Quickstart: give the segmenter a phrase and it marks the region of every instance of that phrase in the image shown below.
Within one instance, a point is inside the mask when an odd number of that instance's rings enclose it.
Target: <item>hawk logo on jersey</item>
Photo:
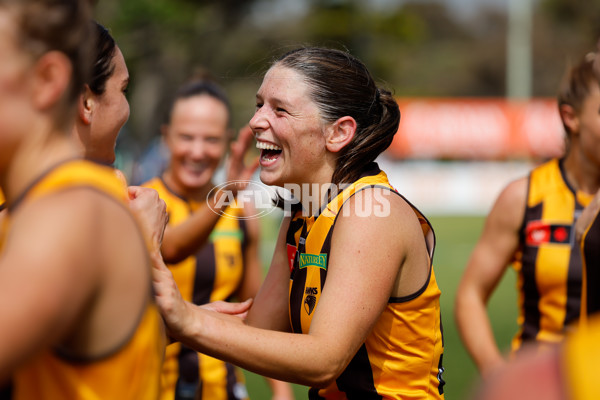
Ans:
[[[318,293],[318,288],[316,287],[307,287],[305,290],[306,297],[304,301],[304,308],[308,315],[310,315],[314,309],[316,304],[316,296]]]
[[[573,229],[571,225],[553,224],[549,224],[538,220],[539,221],[530,221],[525,228],[525,243],[529,246],[539,246],[546,243],[565,244],[570,244],[571,242]]]

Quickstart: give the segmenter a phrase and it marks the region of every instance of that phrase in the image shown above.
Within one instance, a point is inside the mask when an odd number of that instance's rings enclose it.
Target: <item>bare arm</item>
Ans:
[[[255,298],[246,321],[248,325],[260,328],[285,332],[291,331],[289,320],[289,307],[288,303],[290,272],[287,256],[286,245],[286,233],[290,222],[290,218],[284,218],[281,224],[270,267],[266,276]]]
[[[195,252],[207,242],[209,236],[221,216],[212,210],[216,209],[219,211],[217,204],[223,204],[223,202],[218,203],[212,195],[201,207],[191,214],[189,218],[176,226],[168,225],[165,229],[161,249],[162,255],[166,263],[176,263],[183,260]]]
[[[171,304],[163,298],[168,295],[159,284],[157,288],[157,300],[174,335],[184,343],[200,351],[233,363],[259,374],[282,380],[313,386],[325,386],[337,377],[346,367],[372,328],[386,305],[395,283],[399,268],[405,264],[411,238],[423,236],[414,214],[408,205],[394,198],[395,205],[388,218],[360,218],[353,211],[346,215],[340,215],[332,239],[332,246],[327,281],[313,318],[309,334],[303,335],[268,330],[246,325],[237,325],[234,330],[229,320],[217,318],[209,312],[189,304]],[[284,252],[286,247],[280,245],[285,237],[287,221],[283,223],[273,264],[247,319],[263,324],[263,312],[258,309],[269,297],[269,291],[274,290],[287,296],[288,282],[283,283],[284,288],[275,288],[273,284],[277,282],[281,285],[283,276],[290,275]],[[346,206],[354,210],[352,197]],[[408,218],[412,218],[413,224],[404,223]],[[159,275],[155,280],[162,281]]]
[[[527,179],[523,178],[508,185],[500,195],[488,216],[481,236],[472,253],[457,291],[455,306],[455,319],[464,344],[477,366],[481,374],[485,376],[505,362],[495,341],[486,307],[488,300],[515,254],[519,246],[519,230],[522,223],[526,203],[527,187]]]
[[[239,300],[244,300],[255,297],[260,287],[262,279],[262,272],[259,254],[260,234],[260,229],[258,220],[254,219],[248,219],[244,221],[245,225],[245,244],[243,257],[244,273],[240,288],[237,293]]]
[[[259,252],[260,237],[258,219],[245,219],[246,229],[246,244],[244,254],[244,278],[238,296],[240,300],[255,297],[260,287],[262,279],[262,273]],[[272,400],[290,400],[294,398],[293,392],[289,383],[269,378],[265,378],[272,392]],[[251,204],[247,204],[244,209],[246,213],[254,211]]]

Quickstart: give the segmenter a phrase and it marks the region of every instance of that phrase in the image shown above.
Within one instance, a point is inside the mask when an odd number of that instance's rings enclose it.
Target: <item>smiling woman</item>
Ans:
[[[129,79],[128,70],[122,53],[107,29],[98,23],[92,22],[96,40],[95,54],[92,75],[83,86],[83,91],[79,98],[78,113],[74,129],[74,136],[79,142],[86,159],[108,164],[112,164],[115,160],[115,144],[120,130],[129,118],[130,110],[126,95]]]
[[[217,194],[219,190],[214,181],[214,175],[227,153],[233,133],[230,127],[230,106],[224,90],[211,81],[193,81],[182,86],[177,92],[170,111],[168,123],[162,127],[165,142],[170,151],[170,163],[162,175],[151,180],[143,185],[156,189],[165,201],[170,218],[165,232],[161,253],[171,269],[185,299],[199,305],[217,300],[246,299],[255,296],[262,277],[258,255],[258,226],[255,209],[249,203],[242,207]],[[212,399],[242,399],[247,397],[242,374],[231,365],[196,352],[185,346],[174,344],[167,348],[162,377],[162,400],[184,399],[188,395]],[[224,184],[233,201],[237,190],[236,182],[248,180],[254,168],[235,173],[235,161],[228,164],[228,181]],[[287,384],[270,380],[274,395],[282,400],[290,397],[291,389]],[[252,134],[246,129],[240,135],[245,142],[238,152],[232,155],[233,159],[243,157]]]
[[[268,185],[301,187],[298,198],[301,206],[283,220],[269,272],[245,320],[201,309],[183,300],[169,270],[165,268],[159,254],[154,255],[157,300],[172,337],[190,347],[264,375],[314,387],[308,392],[311,399],[382,398],[397,399],[414,398],[443,399],[442,335],[439,296],[432,261],[435,240],[432,227],[423,215],[391,187],[384,172],[372,161],[390,145],[401,118],[392,93],[376,86],[366,66],[346,52],[321,48],[300,48],[277,59],[266,74],[256,96],[256,111],[249,124],[261,150],[260,179]],[[336,186],[341,190],[334,193],[330,189]]]

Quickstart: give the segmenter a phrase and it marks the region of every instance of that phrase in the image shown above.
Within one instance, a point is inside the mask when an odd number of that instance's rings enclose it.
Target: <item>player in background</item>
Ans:
[[[587,284],[585,278],[583,287],[581,324],[577,330],[567,334],[563,342],[555,345],[547,351],[540,353],[533,348],[524,350],[519,357],[499,370],[485,381],[481,383],[474,400],[527,400],[535,398],[542,398],[546,400],[584,400],[600,398],[600,387],[597,381],[597,361],[600,357],[600,315],[598,311],[598,270],[600,266],[600,190],[591,202],[584,210],[576,223],[576,238],[581,247],[584,275],[588,275]]]
[[[252,204],[240,204],[225,208],[216,205],[211,191],[215,188],[215,173],[224,160],[233,137],[229,101],[223,89],[211,80],[191,80],[179,88],[170,107],[168,121],[162,128],[163,138],[170,152],[170,162],[164,173],[143,185],[157,190],[161,198],[166,202],[169,219],[162,245],[162,254],[172,272],[184,299],[200,305],[219,300],[228,301],[235,299],[242,301],[256,296],[262,280],[262,274],[259,256],[259,225],[257,219],[248,218],[248,210],[253,209]],[[242,372],[232,365],[197,352],[180,343],[173,343],[167,347],[162,376],[162,400],[205,399],[243,399],[248,397]],[[235,144],[227,170],[227,181],[249,179],[254,168],[238,170],[252,137],[247,127]],[[293,399],[291,386],[287,383],[268,379],[274,399]]]
[[[515,353],[526,343],[534,343],[540,348],[561,341],[566,333],[579,319],[582,282],[582,269],[581,254],[575,240],[574,224],[578,216],[600,187],[600,87],[598,78],[594,73],[594,55],[588,55],[568,70],[558,92],[558,107],[567,136],[567,148],[564,156],[544,163],[533,170],[529,176],[510,183],[499,196],[487,218],[481,237],[472,253],[457,291],[455,307],[455,318],[465,346],[484,378],[507,361],[495,342],[486,308],[486,303],[509,265],[513,263],[518,275],[519,330],[513,339],[512,348]]]

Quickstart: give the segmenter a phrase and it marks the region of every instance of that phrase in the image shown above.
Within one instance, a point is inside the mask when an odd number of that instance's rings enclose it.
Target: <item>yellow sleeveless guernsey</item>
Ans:
[[[513,350],[518,350],[523,342],[551,343],[561,341],[569,324],[577,322],[580,314],[581,289],[582,281],[581,254],[574,240],[574,222],[581,211],[591,200],[591,196],[584,193],[574,191],[566,181],[561,161],[556,158],[537,167],[530,173],[527,203],[523,222],[520,233],[520,250],[513,265],[518,274],[517,284],[519,293],[519,312],[518,323],[520,328],[513,340]]]
[[[227,216],[221,217],[211,233],[208,242],[193,255],[178,263],[168,265],[184,299],[195,304],[203,304],[218,300],[229,301],[234,297],[243,280],[244,266],[245,226],[242,219],[232,218],[237,215],[241,216],[241,209],[231,207],[226,210]],[[232,400],[248,398],[243,375],[239,369],[230,364],[197,352],[179,343],[173,343],[167,346],[161,377],[161,400],[172,400],[189,393],[194,398],[217,400]],[[166,203],[170,226],[175,226],[184,222],[204,203],[182,198],[168,188],[160,177],[156,177],[142,185],[158,191],[159,195]],[[199,397],[194,397],[198,391]]]
[[[309,389],[309,399],[443,399],[442,359],[443,343],[439,297],[440,293],[431,264],[429,278],[422,288],[410,296],[389,299],[387,306],[364,343],[335,383],[324,389]],[[326,282],[331,238],[337,215],[345,201],[359,191],[366,188],[377,187],[388,189],[393,193],[399,195],[391,186],[386,175],[374,164],[364,176],[337,195],[317,217],[306,217],[298,210],[293,217],[287,232],[287,254],[291,269],[289,310],[292,329],[297,333],[308,333],[313,315]],[[434,253],[435,239],[433,230],[429,222],[415,207],[411,205],[420,222],[431,261]]]
[[[562,348],[560,368],[562,374],[565,381],[565,392],[570,400],[579,400],[600,399],[600,385],[598,385],[597,368],[597,361],[600,357],[600,346],[597,345],[600,341],[600,315],[597,314],[590,317],[589,323],[567,337]]]
[[[12,382],[12,399],[17,400],[94,400],[107,399],[144,400],[157,399],[159,390],[159,377],[165,343],[161,318],[154,303],[150,301],[139,318],[138,326],[125,343],[111,353],[101,357],[92,359],[74,359],[62,355],[59,349],[45,349],[27,364],[15,372]],[[16,206],[53,193],[75,187],[89,187],[104,194],[125,206],[127,197],[123,189],[123,183],[117,179],[113,169],[84,161],[70,161],[56,167],[47,173],[36,182],[14,203],[10,205],[9,211]]]

